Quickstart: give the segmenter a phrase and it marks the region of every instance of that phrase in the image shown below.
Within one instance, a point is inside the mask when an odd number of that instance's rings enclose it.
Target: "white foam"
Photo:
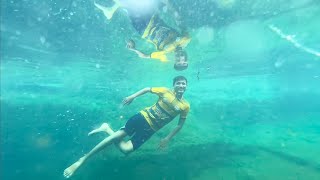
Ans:
[[[282,32],[282,30],[277,27],[273,25],[269,25],[269,28],[283,39],[284,39],[293,45],[297,48],[307,53],[314,55],[318,57],[320,57],[320,52],[313,49],[305,46],[300,43],[296,40],[294,35],[288,35]]]

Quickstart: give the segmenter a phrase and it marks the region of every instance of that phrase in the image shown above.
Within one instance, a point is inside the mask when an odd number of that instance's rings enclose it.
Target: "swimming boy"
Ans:
[[[182,49],[189,43],[191,39],[185,29],[181,26],[181,22],[178,13],[174,10],[172,5],[166,0],[150,0],[146,1],[130,0],[125,0],[121,1],[117,0],[112,0],[116,3],[111,7],[106,7],[99,4],[95,2],[95,6],[103,12],[106,17],[110,20],[115,12],[120,8],[122,8],[126,10],[131,21],[133,26],[140,35],[144,39],[153,44],[157,50],[149,54],[146,54],[141,51],[136,49],[134,41],[130,40],[127,44],[127,48],[135,52],[139,57],[144,58],[148,58],[157,59],[163,62],[168,62],[167,54],[174,52],[175,54],[175,59],[174,68],[177,70],[183,70],[187,68],[188,64],[187,53]],[[181,30],[179,32],[175,29],[169,26],[160,18],[158,14],[159,8],[165,6],[174,13],[174,20]]]
[[[105,132],[110,135],[107,137],[98,144],[87,154],[86,154],[70,166],[64,170],[64,176],[67,178],[71,177],[77,169],[81,166],[91,157],[100,151],[112,144],[115,144],[123,154],[128,154],[136,150],[152,136],[155,132],[159,130],[171,121],[178,115],[180,115],[178,125],[160,142],[159,147],[164,148],[173,137],[180,131],[184,124],[190,108],[189,103],[182,97],[187,87],[187,79],[182,76],[178,76],[173,79],[173,90],[162,87],[145,88],[127,97],[123,101],[123,105],[128,105],[137,97],[149,92],[158,95],[159,97],[158,101],[153,105],[142,110],[127,121],[124,127],[115,132],[110,128],[108,124],[104,123],[98,128],[90,132],[88,136],[98,132]],[[124,138],[128,136],[132,138],[125,143]]]

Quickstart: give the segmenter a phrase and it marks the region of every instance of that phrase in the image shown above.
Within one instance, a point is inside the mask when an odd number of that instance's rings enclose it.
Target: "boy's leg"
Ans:
[[[112,19],[113,15],[116,11],[117,9],[121,7],[120,2],[118,1],[113,1],[116,3],[111,7],[106,7],[99,4],[95,2],[94,3],[95,6],[102,11],[103,11],[103,12],[105,16],[108,20]]]
[[[87,154],[82,157],[76,162],[64,170],[64,176],[67,178],[71,177],[76,170],[89,158],[103,149],[107,146],[111,144],[116,141],[120,141],[126,136],[127,136],[126,132],[124,130],[120,130],[118,131],[113,133],[113,134],[106,138],[97,145]]]
[[[102,123],[100,127],[95,129],[88,133],[88,136],[92,136],[90,135],[100,132],[104,132],[108,134],[109,135],[113,134],[114,132],[111,128],[108,123]]]
[[[121,139],[122,140],[115,141],[114,143],[120,150],[122,152],[125,154],[127,154],[133,151],[133,146],[131,141],[130,140],[126,142]],[[112,129],[107,123],[103,123],[99,128],[95,129],[88,133],[88,137],[89,136],[96,133],[100,132],[104,132],[110,135],[114,134],[115,133]]]

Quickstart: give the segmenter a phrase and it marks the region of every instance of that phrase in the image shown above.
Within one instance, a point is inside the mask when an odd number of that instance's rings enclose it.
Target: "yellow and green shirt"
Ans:
[[[141,111],[140,112],[144,117],[153,130],[157,131],[158,130],[164,126],[172,120],[178,115],[180,114],[180,118],[186,119],[184,118],[186,118],[190,108],[190,106],[188,102],[182,98],[183,99],[177,99],[174,92],[166,88],[162,87],[159,87],[155,88],[151,88],[151,92],[158,95],[159,97],[158,101],[155,104],[150,107],[148,107]]]
[[[156,15],[154,15],[151,19],[149,23],[143,33],[142,38],[143,38],[150,42],[154,44],[157,50],[157,51],[151,53],[151,58],[156,59],[158,59],[163,62],[168,61],[166,54],[169,53],[173,52],[178,47],[184,47],[189,43],[191,39],[188,34],[184,34],[182,35],[176,31],[172,28],[168,26]]]

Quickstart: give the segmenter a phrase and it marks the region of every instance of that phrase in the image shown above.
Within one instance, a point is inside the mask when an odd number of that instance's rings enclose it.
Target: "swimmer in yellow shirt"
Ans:
[[[187,46],[191,39],[185,28],[181,26],[181,19],[178,13],[169,2],[168,0],[150,0],[146,1],[130,0],[114,0],[115,4],[111,7],[106,7],[99,4],[95,2],[95,6],[102,11],[108,20],[112,19],[114,13],[120,8],[125,9],[131,21],[133,26],[141,36],[142,38],[151,43],[154,44],[156,50],[153,52],[148,54],[136,49],[135,44],[133,40],[129,40],[127,43],[127,48],[132,51],[136,53],[139,57],[144,58],[160,60],[162,62],[168,62],[167,54],[171,53],[175,54],[174,68],[177,70],[185,70],[188,66],[188,59],[186,51],[182,49]],[[172,12],[175,21],[181,32],[167,25],[158,15],[159,9],[165,7]]]
[[[166,147],[170,140],[180,131],[184,124],[188,114],[190,107],[189,103],[182,97],[187,87],[187,79],[182,76],[178,76],[173,79],[173,90],[162,87],[145,88],[127,97],[123,101],[123,105],[129,105],[136,98],[144,94],[149,92],[158,96],[159,98],[155,104],[142,110],[128,120],[124,126],[117,131],[113,131],[107,123],[103,123],[100,127],[92,131],[87,135],[91,135],[100,132],[106,132],[109,136],[107,137],[94,147],[90,152],[86,154],[70,166],[64,170],[65,179],[71,177],[77,169],[85,163],[91,157],[112,144],[116,145],[123,154],[128,154],[136,150],[152,136],[157,131],[173,120],[175,117],[179,115],[178,125],[164,138],[160,141],[159,148],[163,148]],[[126,136],[132,137],[127,141],[123,141]]]

